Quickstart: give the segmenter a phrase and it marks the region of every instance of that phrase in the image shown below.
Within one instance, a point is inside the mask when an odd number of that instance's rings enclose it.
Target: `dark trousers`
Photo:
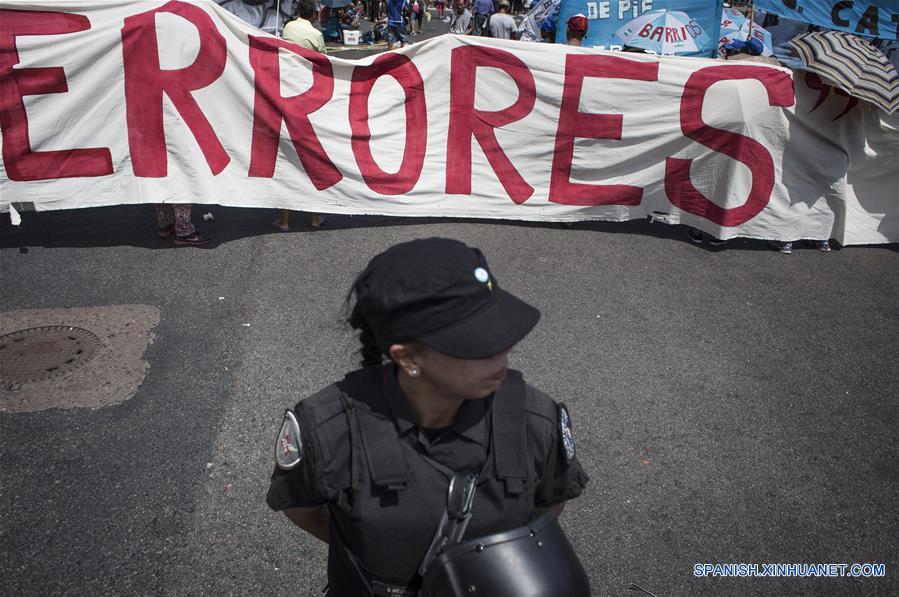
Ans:
[[[388,27],[389,34],[389,40],[393,43],[397,43],[397,42],[403,45],[407,42],[402,26],[392,26],[392,25]]]
[[[482,14],[478,14],[474,16],[475,21],[474,26],[474,35],[483,35],[486,23],[489,15]]]

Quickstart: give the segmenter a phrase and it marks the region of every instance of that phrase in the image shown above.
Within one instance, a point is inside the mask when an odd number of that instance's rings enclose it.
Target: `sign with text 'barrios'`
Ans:
[[[561,5],[559,23],[557,30],[557,43],[566,43],[566,22],[572,15],[583,14],[588,18],[589,26],[587,34],[583,41],[584,46],[606,49],[621,49],[623,41],[614,34],[630,21],[648,12],[665,9],[685,13],[702,28],[712,42],[707,50],[683,55],[696,55],[712,57],[717,54],[717,42],[724,0],[563,0]]]

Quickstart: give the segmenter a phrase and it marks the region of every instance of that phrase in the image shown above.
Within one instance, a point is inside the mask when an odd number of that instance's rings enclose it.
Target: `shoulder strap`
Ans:
[[[524,483],[527,478],[528,468],[527,463],[528,457],[525,412],[525,386],[520,371],[509,370],[506,377],[494,397],[492,421],[493,451],[497,476],[504,481],[507,493],[514,495],[522,493],[524,489]]]
[[[409,469],[395,425],[389,416],[389,410],[381,389],[381,367],[371,367],[349,374],[340,384],[341,388],[348,397],[346,403],[351,417],[357,424],[371,478],[374,484],[391,491],[405,490],[409,479]]]

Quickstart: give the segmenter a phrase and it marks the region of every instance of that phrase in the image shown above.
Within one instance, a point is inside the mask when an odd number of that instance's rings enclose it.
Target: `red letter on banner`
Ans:
[[[658,62],[642,62],[611,56],[589,55],[567,55],[564,88],[555,146],[548,201],[556,203],[582,206],[615,204],[624,205],[639,205],[644,190],[640,187],[625,185],[601,185],[574,183],[570,181],[575,138],[621,139],[623,120],[622,114],[591,114],[579,112],[579,107],[583,80],[587,77],[618,78],[655,82],[658,78]]]
[[[19,60],[15,37],[27,35],[56,35],[83,31],[91,28],[87,17],[57,12],[0,9],[0,131],[2,135],[2,159],[9,179],[15,181],[28,181],[75,177],[91,177],[113,174],[113,169],[110,151],[106,148],[93,148],[32,152],[29,138],[27,114],[23,100],[23,96],[68,92],[64,68],[54,67],[13,69]]]
[[[361,173],[366,183],[373,191],[386,195],[398,195],[410,191],[419,180],[426,152],[427,136],[427,113],[423,80],[417,68],[408,57],[398,54],[383,54],[369,66],[354,68],[349,106],[350,123],[352,132],[352,149]],[[376,163],[371,151],[368,100],[376,82],[382,75],[390,75],[402,86],[405,94],[405,117],[406,125],[404,154],[401,165],[396,174],[385,173]]]
[[[253,130],[249,176],[272,178],[274,174],[282,121],[286,121],[288,132],[302,164],[317,190],[323,190],[337,183],[343,176],[329,158],[317,137],[308,116],[324,106],[331,98],[334,86],[332,66],[328,58],[322,54],[283,40],[250,36],[250,62],[255,74],[255,97]],[[286,98],[281,95],[280,84],[279,48],[287,49],[312,63],[312,86],[302,94]]]
[[[748,197],[743,205],[733,208],[723,208],[710,201],[695,188],[690,178],[691,159],[670,158],[666,159],[665,189],[671,203],[687,212],[704,217],[720,226],[738,226],[753,218],[766,207],[773,189],[775,174],[772,156],[762,144],[744,135],[708,126],[701,118],[703,103],[706,92],[716,81],[754,79],[762,82],[767,90],[769,105],[787,107],[793,105],[795,98],[793,84],[789,75],[773,68],[757,66],[711,66],[694,72],[686,83],[681,103],[680,118],[684,135],[747,166],[752,174],[752,186]]]
[[[495,128],[505,126],[527,116],[534,107],[536,96],[535,82],[526,64],[510,52],[493,48],[476,46],[464,46],[452,50],[450,112],[446,161],[447,165],[446,192],[452,194],[471,194],[471,138],[473,134],[483,150],[490,164],[510,198],[517,204],[524,203],[532,194],[534,190],[517,171],[500,146],[494,132]],[[503,70],[514,80],[518,90],[518,98],[514,104],[502,111],[487,111],[474,109],[476,73],[478,67],[493,67]]]
[[[157,9],[125,18],[122,32],[126,110],[130,152],[134,175],[142,177],[165,177],[167,173],[167,160],[165,134],[163,123],[163,94],[167,95],[195,137],[214,175],[220,173],[231,160],[190,91],[210,86],[223,72],[226,62],[226,42],[206,12],[195,6],[173,0]],[[155,22],[156,14],[165,12],[177,15],[191,22],[199,30],[200,46],[196,60],[188,67],[175,70],[164,70],[160,68]]]

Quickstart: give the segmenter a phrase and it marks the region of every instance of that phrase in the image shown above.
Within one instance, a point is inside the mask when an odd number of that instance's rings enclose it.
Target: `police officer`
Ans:
[[[350,290],[356,301],[348,321],[360,334],[362,367],[286,411],[276,447],[276,465],[267,497],[268,505],[329,545],[328,576],[330,597],[415,596],[422,582],[418,570],[447,508],[447,487],[455,472],[472,471],[478,476],[465,540],[519,528],[549,509],[560,515],[567,500],[579,496],[588,480],[576,458],[569,414],[564,406],[524,382],[519,372],[507,368],[508,352],[533,329],[540,316],[539,311],[501,288],[480,251],[453,239],[429,238],[399,244],[373,258]]]

